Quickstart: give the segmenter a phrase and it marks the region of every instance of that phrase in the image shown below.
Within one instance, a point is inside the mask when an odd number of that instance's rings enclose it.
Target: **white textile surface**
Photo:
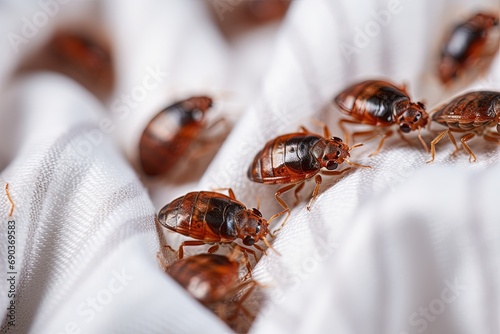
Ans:
[[[281,210],[273,197],[277,187],[251,183],[246,176],[248,165],[266,141],[280,134],[296,131],[300,125],[318,129],[313,117],[329,124],[336,135],[339,112],[330,106],[332,98],[346,85],[366,78],[379,77],[406,84],[414,100],[425,100],[430,109],[461,91],[475,89],[500,90],[500,58],[498,54],[487,74],[467,85],[445,90],[433,75],[440,43],[453,23],[479,10],[500,11],[498,0],[384,1],[295,0],[281,25],[264,27],[241,38],[239,42],[230,46],[220,34],[200,1],[171,0],[167,1],[65,1],[38,33],[15,51],[7,38],[2,38],[0,61],[0,189],[8,182],[16,206],[13,217],[8,219],[9,201],[0,193],[0,307],[3,311],[1,332],[20,333],[230,333],[231,329],[193,299],[160,270],[155,257],[160,244],[154,224],[155,211],[186,191],[231,187],[240,201],[254,207],[259,196],[265,218]],[[257,263],[253,276],[266,286],[250,297],[249,307],[259,313],[251,333],[500,333],[500,227],[497,208],[500,191],[499,148],[479,138],[470,143],[479,160],[471,165],[465,152],[451,158],[452,146],[443,138],[433,165],[413,134],[411,146],[394,136],[374,158],[367,157],[375,149],[376,140],[352,151],[352,161],[370,165],[373,169],[357,169],[339,178],[324,178],[322,189],[310,212],[304,208],[311,184],[301,192],[302,200],[273,244],[282,256],[270,252]],[[137,165],[137,140],[147,121],[162,107],[183,97],[198,93],[213,94],[219,101],[216,112],[233,121],[235,126],[200,179],[184,183],[142,180],[133,168]],[[73,24],[83,26],[87,20],[97,19],[111,40],[115,54],[116,88],[108,103],[100,103],[73,80],[54,73],[35,73],[17,77],[11,76],[22,59],[45,41],[52,29]],[[41,10],[38,2],[3,1],[0,6],[2,37],[21,30],[23,19]],[[8,289],[7,220],[16,221],[16,326],[8,327]],[[116,112],[122,94],[130,94],[152,70],[159,74],[156,87],[125,114]],[[98,131],[101,120],[109,118],[115,127],[110,136]],[[360,46],[359,34],[367,29],[374,29]],[[381,12],[389,13],[384,22],[376,23]],[[423,136],[428,143],[434,136],[426,131]],[[355,47],[348,55],[341,45]],[[182,239],[167,235],[173,243]],[[292,204],[292,196],[284,196]]]

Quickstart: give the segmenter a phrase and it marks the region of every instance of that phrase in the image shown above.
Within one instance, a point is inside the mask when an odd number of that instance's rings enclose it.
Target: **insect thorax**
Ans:
[[[398,116],[406,109],[404,108],[409,102],[409,98],[398,90],[392,87],[381,87],[374,96],[367,99],[367,112],[375,118],[384,123],[393,123],[397,120],[394,118]]]
[[[318,153],[321,157],[326,143],[320,143],[323,141],[321,137],[310,135],[305,136],[295,137],[288,140],[285,145],[285,155],[284,159],[286,167],[298,173],[315,171],[320,169],[320,165],[316,156]]]
[[[237,231],[238,219],[237,214],[241,211],[245,209],[243,206],[233,203],[228,203],[225,201],[218,199],[212,199],[210,203],[210,210],[208,210],[205,216],[205,220],[208,226],[213,233],[222,237],[235,238],[237,237]]]

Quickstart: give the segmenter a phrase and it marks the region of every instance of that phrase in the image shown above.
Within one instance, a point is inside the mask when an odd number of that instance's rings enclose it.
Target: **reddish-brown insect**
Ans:
[[[446,134],[454,145],[456,149],[453,153],[454,156],[459,149],[451,132],[467,133],[461,139],[462,146],[469,154],[469,161],[476,162],[476,157],[466,142],[471,139],[476,135],[481,135],[487,140],[500,144],[500,93],[491,91],[477,91],[471,92],[458,96],[448,103],[438,107],[432,115],[432,120],[448,128],[437,136],[431,143],[431,152],[432,158],[427,162],[432,162],[435,157],[435,146]],[[495,130],[487,129],[496,126]]]
[[[111,51],[109,47],[106,43],[82,34],[74,32],[72,33],[63,32],[55,34],[51,41],[49,48],[51,54],[55,59],[53,66],[64,73],[69,75],[79,81],[90,90],[99,96],[104,98],[111,92],[114,79]]]
[[[241,1],[232,1],[208,0],[211,4],[211,8],[223,33],[229,37],[231,37],[243,31],[258,25],[281,19],[286,13],[290,4],[291,0],[263,0]]]
[[[439,76],[441,80],[445,84],[458,77],[465,70],[472,68],[478,61],[482,57],[491,56],[487,53],[492,53],[486,47],[491,28],[498,25],[499,20],[497,15],[491,14],[477,13],[466,21],[456,26],[444,44],[441,53],[441,58],[438,67]],[[497,44],[493,49],[499,49]]]
[[[168,267],[166,272],[195,298],[204,305],[211,309],[218,305],[232,302],[235,297],[246,288],[249,289],[235,302],[236,310],[241,310],[248,318],[252,318],[250,314],[242,304],[258,284],[250,279],[240,283],[239,276],[239,272],[240,264],[233,258],[233,254],[228,257],[214,254],[199,254],[177,261]],[[227,314],[227,307],[222,314],[216,314],[226,322],[232,318]]]
[[[246,13],[248,17],[256,22],[260,23],[269,21],[274,20],[281,19],[286,13],[290,4],[290,0],[262,0],[258,1],[249,1],[244,3],[245,5]]]
[[[229,293],[237,285],[239,278],[239,270],[240,266],[238,262],[223,255],[211,254],[198,254],[175,262],[167,268],[166,272],[198,300],[202,303],[206,305],[218,302],[225,299]]]
[[[229,189],[230,197],[219,193],[202,191],[189,193],[172,201],[160,210],[158,216],[159,223],[170,230],[197,240],[183,242],[179,249],[179,257],[183,258],[183,247],[207,244],[217,244],[210,248],[209,252],[216,251],[220,243],[233,244],[237,239],[241,239],[244,245],[254,247],[263,252],[265,251],[256,243],[262,240],[267,246],[272,248],[266,239],[269,229],[269,222],[288,211],[281,212],[271,217],[268,223],[257,208],[247,209],[244,204],[236,200],[233,191]],[[255,255],[255,250],[241,247],[242,251]]]
[[[19,71],[48,70],[59,72],[64,74],[70,77],[84,86],[91,92],[103,101],[108,98],[113,89],[114,82],[113,53],[108,40],[103,34],[83,33],[79,31],[57,31],[52,37],[42,48],[25,59],[19,69]]]
[[[312,133],[303,127],[300,132],[282,135],[267,142],[262,150],[258,152],[248,170],[247,175],[251,181],[266,184],[289,184],[276,192],[275,196],[278,202],[288,211],[288,207],[281,197],[284,192],[296,187],[295,196],[298,201],[297,193],[303,187],[305,180],[315,176],[316,185],[307,209],[309,210],[318,193],[322,180],[320,173],[324,175],[338,175],[350,169],[349,168],[339,171],[334,171],[344,161],[351,165],[365,167],[349,161],[351,149],[362,145],[358,144],[350,148],[340,138],[331,136],[329,130],[325,127],[323,136]],[[327,171],[322,170],[325,167]]]
[[[212,98],[204,96],[190,98],[186,100],[178,102],[166,108],[156,115],[150,122],[142,134],[139,145],[139,152],[141,165],[144,172],[150,176],[155,176],[167,173],[185,154],[187,149],[200,134],[205,126],[205,113],[212,107]]]
[[[85,70],[98,74],[111,65],[111,58],[108,50],[105,49],[99,44],[93,40],[83,35],[75,34],[69,34],[65,33],[56,35],[52,41],[52,48],[56,55],[66,61],[73,63]]]
[[[405,87],[398,87],[388,82],[377,80],[368,80],[353,85],[349,87],[336,96],[335,102],[339,107],[342,112],[352,117],[352,119],[343,119],[339,120],[339,127],[348,135],[343,123],[360,124],[365,124],[377,127],[384,128],[382,138],[376,150],[371,155],[377,154],[381,149],[386,138],[392,135],[393,131],[387,128],[396,124],[399,126],[398,132],[403,140],[406,140],[402,133],[408,133],[417,129],[418,137],[424,148],[428,151],[427,146],[423,140],[420,133],[420,129],[426,126],[428,119],[428,115],[425,110],[425,106],[420,102],[412,103]],[[357,132],[352,133],[353,138],[359,135],[374,135],[380,132],[379,128],[367,131]]]

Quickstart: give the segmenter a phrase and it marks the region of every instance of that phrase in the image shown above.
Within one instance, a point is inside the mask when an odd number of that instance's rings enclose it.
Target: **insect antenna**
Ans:
[[[364,143],[357,143],[359,144],[354,144],[353,146],[349,148],[348,152],[350,153],[352,150],[353,149],[359,147],[364,146]]]
[[[358,163],[351,162],[351,161],[347,159],[345,160],[349,165],[358,167],[363,168],[367,168],[371,169],[373,167],[371,166],[358,164]]]
[[[352,162],[348,159],[345,159],[345,160],[349,165],[358,167],[363,168],[372,168],[371,166],[363,165],[356,163]],[[348,152],[350,153],[352,150],[352,149],[363,146],[365,144],[363,143],[357,143],[359,144],[355,144],[351,147],[350,147]]]

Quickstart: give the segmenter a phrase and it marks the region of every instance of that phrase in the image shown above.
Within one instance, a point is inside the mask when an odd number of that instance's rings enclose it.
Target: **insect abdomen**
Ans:
[[[408,97],[399,90],[393,87],[389,86],[382,86],[370,97],[366,101],[366,111],[368,118],[372,118],[382,123],[388,124],[392,124],[396,121],[394,117],[397,112],[396,109],[396,104],[409,99]]]
[[[296,133],[278,137],[275,139],[266,143],[265,147],[257,154],[247,173],[249,179],[255,182],[274,184],[275,183],[283,183],[294,182],[298,177],[298,180],[304,179],[303,175],[305,171],[309,172],[313,170],[318,170],[319,166],[310,152],[311,149],[317,141],[321,139],[320,137],[301,133]]]
[[[191,192],[180,198],[176,199],[160,210],[158,219],[162,225],[171,230],[189,237],[207,242],[216,242],[230,240],[235,240],[237,233],[233,216],[236,211],[244,209],[241,205],[234,203],[227,197],[218,193],[206,192]]]
[[[441,124],[449,127],[453,129],[467,130],[473,130],[483,126],[487,126],[490,123],[495,122],[497,113],[500,112],[500,93],[491,91],[479,91],[467,93],[457,97],[445,105],[439,108],[433,115],[433,120]]]
[[[239,265],[238,263],[230,260],[224,256],[212,254],[199,254],[174,263],[165,271],[197,299],[203,303],[208,304],[221,301],[237,282]]]
[[[472,27],[468,24],[463,24],[456,27],[451,36],[450,40],[444,45],[443,52],[443,56],[448,56],[454,59],[459,62],[464,62],[470,50],[470,46],[475,42],[481,39],[481,31],[476,28]]]
[[[400,103],[405,100],[409,102],[409,97],[397,87],[384,81],[374,80],[369,80],[356,84],[346,89],[337,96],[335,101],[342,111],[363,123],[372,125],[387,126],[394,124],[395,120],[393,116],[397,113],[396,104]]]
[[[262,150],[258,152],[248,170],[247,175],[250,180],[257,182],[264,183],[266,179],[271,179],[274,177],[273,162],[273,151],[277,141],[280,145],[279,137],[272,141],[268,142]],[[280,148],[281,150],[284,148]]]
[[[201,130],[202,124],[191,117],[191,113],[183,107],[183,103],[179,102],[163,110],[151,120],[142,135],[140,141],[140,159],[143,170],[148,175],[153,176],[167,173],[185,153],[189,146],[193,141]]]

